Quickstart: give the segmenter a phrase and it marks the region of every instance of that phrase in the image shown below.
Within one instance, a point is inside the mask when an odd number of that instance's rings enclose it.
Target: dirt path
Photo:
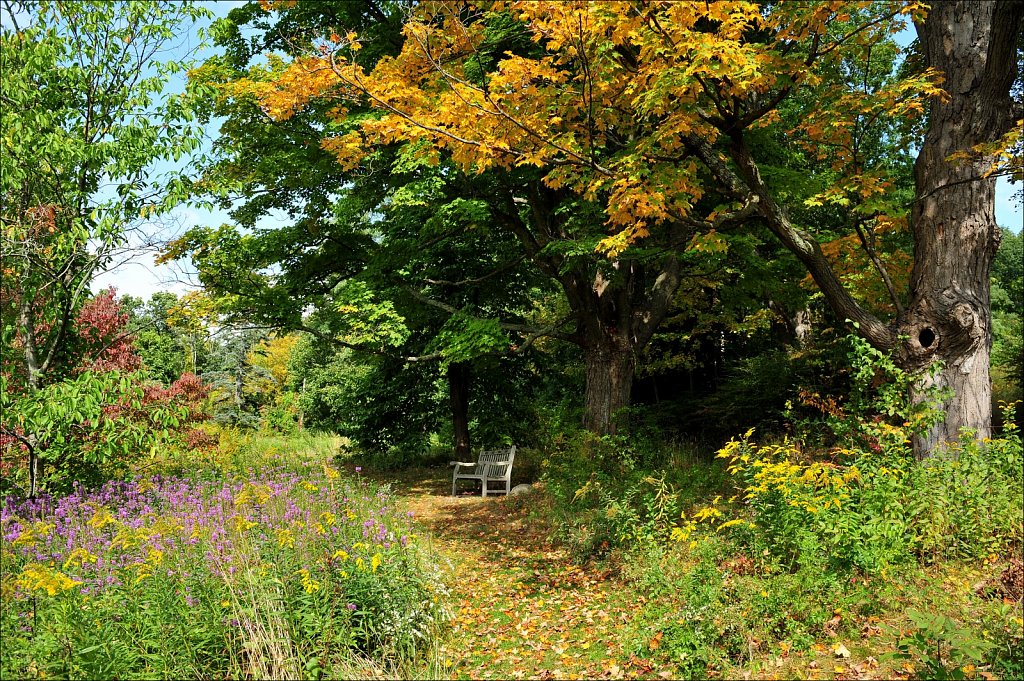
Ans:
[[[453,661],[452,678],[500,678],[575,679],[579,678],[670,677],[672,669],[655,667],[625,647],[638,601],[631,588],[611,574],[573,564],[564,550],[547,542],[548,531],[530,517],[529,503],[501,497],[450,497],[450,483],[435,472],[392,482],[403,502],[429,533],[435,549],[450,562],[452,588],[456,611],[452,637],[445,643],[445,657]]]

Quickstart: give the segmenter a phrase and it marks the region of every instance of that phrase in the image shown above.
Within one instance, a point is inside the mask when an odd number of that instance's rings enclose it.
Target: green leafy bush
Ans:
[[[728,459],[741,502],[749,509],[750,541],[784,564],[794,564],[808,532],[827,552],[834,569],[858,568],[871,573],[914,559],[977,557],[1005,550],[1022,539],[1022,461],[1020,437],[1011,419],[1007,419],[1003,436],[978,443],[970,432],[961,441],[923,461],[916,461],[909,444],[913,434],[928,427],[937,416],[926,404],[908,404],[909,376],[895,367],[891,359],[857,338],[853,342],[855,388],[847,405],[813,395],[825,416],[818,426],[833,433],[835,443],[825,451],[801,438],[759,445],[751,440],[752,430],[724,446],[717,456]],[[743,527],[744,520],[737,518],[726,522]],[[812,425],[804,422],[799,430],[806,432]]]
[[[911,608],[907,613],[914,626],[908,634],[898,638],[896,652],[890,655],[896,659],[911,660],[922,664],[925,678],[941,680],[969,678],[965,668],[969,665],[974,666],[985,663],[992,648],[992,643],[976,636],[973,632],[943,614],[925,613]]]
[[[0,373],[0,410],[3,414],[3,438],[0,447],[10,451],[9,457],[18,449],[32,448],[45,467],[44,487],[52,492],[69,491],[73,483],[93,485],[127,474],[133,464],[163,448],[187,449],[190,426],[202,415],[195,400],[205,392],[201,382],[193,376],[183,377],[168,390],[144,383],[140,375],[114,371],[82,371],[76,375],[30,392],[10,391],[5,377]],[[28,473],[21,471],[5,481],[14,486]]]

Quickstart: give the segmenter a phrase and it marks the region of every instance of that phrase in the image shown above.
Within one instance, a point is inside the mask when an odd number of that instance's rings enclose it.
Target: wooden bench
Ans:
[[[488,493],[488,482],[504,483],[504,493],[509,494],[511,483],[511,473],[516,451],[515,444],[509,448],[492,450],[481,450],[476,462],[471,463],[452,461],[448,464],[454,466],[452,496],[456,496],[456,489],[457,481],[461,479],[478,480],[482,483],[482,496],[486,497]]]

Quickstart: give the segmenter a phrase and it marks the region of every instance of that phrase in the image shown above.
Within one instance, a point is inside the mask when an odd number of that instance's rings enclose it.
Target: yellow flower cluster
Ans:
[[[321,588],[320,582],[312,578],[310,571],[307,569],[300,569],[295,574],[301,575],[301,581],[303,588],[306,592],[311,594],[317,591]]]
[[[248,519],[248,518],[241,516],[236,516],[233,520],[234,529],[238,532],[241,533],[245,532],[257,525],[257,523]]]
[[[684,542],[690,539],[691,536],[696,529],[697,521],[691,520],[686,522],[685,522],[683,526],[677,526],[672,528],[670,535],[670,540],[678,542]],[[696,547],[697,543],[696,541],[691,541],[689,547],[691,550]]]
[[[861,471],[855,465],[847,467],[825,462],[798,463],[801,453],[796,445],[785,438],[782,443],[760,447],[749,441],[754,429],[749,429],[739,441],[731,440],[717,454],[718,458],[727,458],[730,462],[728,472],[746,479],[745,500],[753,502],[777,492],[789,505],[813,514],[831,507],[841,508],[843,503],[850,498],[849,487],[862,479]]]
[[[279,547],[283,547],[294,548],[295,544],[295,537],[291,531],[286,528],[276,530],[276,536]]]
[[[333,527],[337,518],[332,512],[322,512],[319,517],[320,522],[318,522],[314,527],[315,534],[322,536],[328,534],[327,527]]]
[[[112,515],[109,509],[102,506],[96,505],[94,508],[94,514],[87,523],[91,527],[97,529],[101,529],[109,525],[118,523]]]
[[[242,506],[246,504],[259,505],[265,504],[269,500],[273,494],[271,488],[266,485],[247,483],[239,494],[235,497],[234,502],[236,506]]]
[[[126,566],[126,570],[134,571],[136,575],[133,583],[137,584],[146,578],[152,576],[154,567],[162,563],[164,556],[164,551],[156,549],[150,548],[147,551],[147,556],[145,560],[141,562],[137,562],[130,565]]]
[[[39,521],[33,524],[21,532],[17,538],[13,541],[13,546],[34,546],[36,542],[45,538],[54,528],[54,524]]]
[[[66,570],[75,565],[83,567],[88,563],[97,563],[98,557],[83,548],[75,548],[68,556],[63,565],[63,569]]]
[[[27,563],[18,577],[18,585],[32,593],[45,593],[51,596],[70,590],[83,582],[73,580],[63,573],[40,563]]]
[[[364,558],[357,556],[354,561],[356,569],[364,571],[369,569],[369,571],[375,573],[384,561],[382,554],[378,552],[371,557],[368,569]],[[339,559],[342,563],[348,561],[352,557],[346,550],[340,549],[332,553],[331,560]],[[353,545],[353,550],[357,550],[363,548],[367,548],[365,544],[360,542]],[[341,576],[347,577],[349,572],[343,571]]]
[[[149,528],[142,526],[137,528],[121,527],[115,535],[110,545],[110,549],[122,548],[128,550],[141,546],[146,543],[156,534],[152,527]]]

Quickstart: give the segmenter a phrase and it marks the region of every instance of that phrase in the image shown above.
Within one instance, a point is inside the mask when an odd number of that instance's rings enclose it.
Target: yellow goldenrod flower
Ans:
[[[86,563],[94,563],[98,562],[98,557],[92,554],[84,548],[75,548],[68,556],[63,565],[63,569],[67,570],[70,566],[77,565],[83,568]]]
[[[311,577],[310,571],[307,569],[300,569],[294,574],[299,574],[301,577],[301,582],[304,590],[308,593],[314,593],[320,589],[320,583]]]
[[[293,549],[295,544],[295,539],[290,530],[288,529],[280,529],[276,531],[277,541],[279,546],[282,547],[286,546]]]
[[[54,527],[53,523],[45,523],[40,521],[33,524],[21,532],[17,538],[13,541],[13,546],[34,546],[37,541],[45,538]]]
[[[273,496],[273,492],[269,486],[250,483],[246,483],[242,491],[235,497],[234,501],[236,506],[240,506],[249,503],[260,505],[264,504]]]
[[[108,525],[117,523],[108,509],[99,505],[95,510],[94,514],[87,523],[90,527],[94,527],[96,529],[101,529]]]
[[[735,519],[724,522],[718,528],[719,531],[726,528],[746,523],[746,521],[741,519]]]
[[[29,563],[23,567],[22,571],[17,580],[20,586],[30,592],[44,592],[51,596],[72,589],[83,582],[73,580],[61,572],[52,569],[40,563]]]

